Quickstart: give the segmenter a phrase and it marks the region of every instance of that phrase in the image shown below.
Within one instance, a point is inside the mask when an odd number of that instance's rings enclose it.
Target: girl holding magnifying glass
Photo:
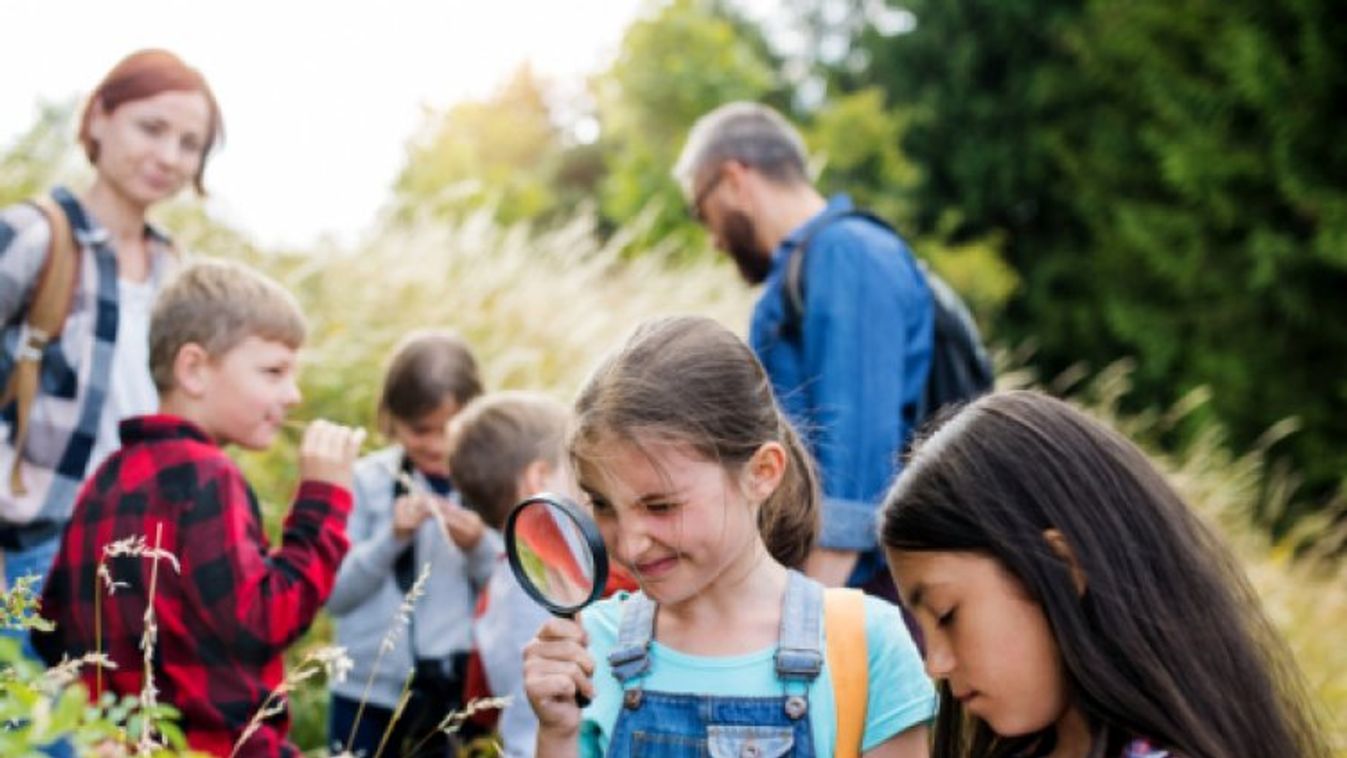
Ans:
[[[763,368],[743,341],[712,320],[676,317],[644,324],[591,377],[579,396],[569,450],[609,554],[638,579],[642,591],[594,604],[577,621],[551,619],[525,651],[525,689],[539,719],[538,756],[603,755],[691,756],[695,755],[822,756],[835,754],[838,728],[821,623],[822,587],[795,571],[813,542],[818,521],[818,490],[808,454],[777,406]],[[869,597],[864,603],[869,695],[860,750],[867,756],[927,756],[927,723],[934,715],[936,697],[896,607]],[[593,701],[583,711],[576,696]]]

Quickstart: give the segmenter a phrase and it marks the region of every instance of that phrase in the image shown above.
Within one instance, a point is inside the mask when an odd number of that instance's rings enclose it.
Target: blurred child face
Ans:
[[[286,344],[254,336],[250,336],[218,358],[210,359],[203,368],[204,390],[207,406],[202,420],[207,432],[222,444],[236,444],[249,449],[262,450],[271,445],[284,422],[288,410],[299,402],[297,351]]]
[[[926,641],[926,672],[934,679],[946,680],[955,698],[971,714],[985,721],[996,733],[1007,737],[1034,733],[1060,721],[1068,711],[1067,687],[1058,648],[1041,606],[1029,598],[1020,582],[991,557],[964,552],[889,551],[888,558],[905,604],[918,620]]]
[[[616,442],[597,446],[596,465],[581,468],[579,485],[586,491],[609,554],[635,577],[647,595],[660,604],[678,604],[713,588],[728,577],[731,582],[741,575],[740,564],[750,565],[762,557],[761,541],[756,522],[757,507],[749,501],[733,475],[721,465],[703,458],[685,444],[647,440],[639,445]]]
[[[211,114],[209,102],[203,93],[191,91],[166,91],[152,96],[123,103],[108,114],[97,108],[90,124],[90,135],[98,146],[96,166],[100,179],[135,204],[145,207],[173,196],[198,174],[207,148]]]
[[[394,417],[390,421],[393,440],[404,448],[408,457],[416,469],[426,474],[444,477],[448,477],[448,422],[460,411],[460,405],[452,398],[445,398],[437,408],[410,422]]]

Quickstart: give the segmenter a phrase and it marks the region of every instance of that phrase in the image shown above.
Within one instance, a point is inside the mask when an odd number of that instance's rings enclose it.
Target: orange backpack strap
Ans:
[[[71,307],[79,266],[79,252],[76,247],[71,226],[64,211],[51,197],[43,195],[29,201],[44,214],[51,231],[51,241],[28,308],[14,366],[0,399],[0,406],[16,401],[14,441],[15,456],[10,476],[10,489],[16,495],[25,495],[26,490],[21,477],[22,452],[28,432],[30,410],[38,392],[42,357],[45,347],[59,336]]]
[[[825,591],[824,608],[826,656],[836,704],[836,758],[856,758],[860,757],[868,702],[868,647],[866,637],[864,595],[860,590],[831,588]]]

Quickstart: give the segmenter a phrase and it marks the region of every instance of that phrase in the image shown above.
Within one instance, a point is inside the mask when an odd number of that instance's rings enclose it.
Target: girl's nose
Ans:
[[[634,565],[638,560],[648,549],[651,541],[645,528],[640,519],[633,516],[629,516],[625,518],[619,517],[616,531],[617,543],[615,551],[619,560],[628,565]]]
[[[932,634],[928,632],[925,639],[926,647],[925,669],[929,677],[937,679],[947,678],[954,667],[955,659],[948,643],[938,634]]]

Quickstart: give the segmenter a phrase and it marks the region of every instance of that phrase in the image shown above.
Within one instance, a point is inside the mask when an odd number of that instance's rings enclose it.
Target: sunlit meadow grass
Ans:
[[[229,237],[186,234],[188,246],[208,254],[242,258],[270,272],[296,293],[310,318],[312,331],[305,357],[305,406],[295,415],[371,425],[385,355],[405,332],[424,328],[452,328],[473,344],[489,389],[528,388],[568,399],[596,359],[642,319],[668,313],[699,313],[716,318],[743,333],[754,294],[742,286],[730,265],[701,256],[678,256],[679,265],[658,252],[633,257],[625,247],[635,235],[620,232],[606,244],[596,244],[591,223],[583,218],[555,230],[532,234],[525,228],[501,228],[484,213],[455,226],[427,222],[379,231],[353,250],[318,250],[288,256],[245,250]],[[1295,557],[1292,539],[1274,544],[1250,524],[1254,511],[1284,504],[1290,481],[1284,472],[1269,471],[1262,451],[1231,452],[1216,427],[1207,427],[1177,452],[1156,458],[1188,500],[1220,528],[1240,558],[1276,627],[1282,632],[1327,720],[1338,752],[1347,756],[1347,642],[1347,570],[1339,563]],[[1069,395],[1152,450],[1161,435],[1201,406],[1201,392],[1175,408],[1132,416],[1117,410],[1128,384],[1126,363],[1111,367],[1084,383],[1061,378],[1047,386]],[[244,465],[264,501],[273,526],[282,514],[294,481],[293,445],[285,444],[265,454],[244,456]],[[311,690],[295,692],[295,736],[305,748],[318,748],[323,743],[325,695],[316,679]],[[330,639],[330,622],[321,618],[300,650]],[[1309,525],[1325,542],[1340,539],[1320,520]],[[1023,371],[1004,376],[1007,387],[1031,382]]]

